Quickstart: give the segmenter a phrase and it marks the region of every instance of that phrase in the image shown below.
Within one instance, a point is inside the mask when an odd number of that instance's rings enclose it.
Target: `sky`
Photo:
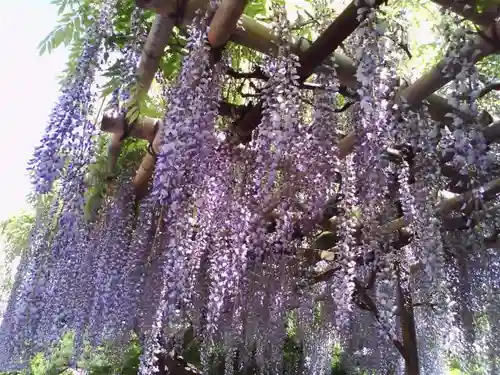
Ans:
[[[0,61],[0,113],[1,117],[0,154],[0,220],[4,220],[29,207],[26,203],[25,197],[30,191],[30,182],[26,175],[26,165],[44,130],[51,109],[58,97],[59,89],[57,76],[64,68],[68,53],[62,46],[50,55],[39,56],[37,45],[56,25],[58,9],[47,0],[0,0],[0,45],[2,49],[2,57]]]

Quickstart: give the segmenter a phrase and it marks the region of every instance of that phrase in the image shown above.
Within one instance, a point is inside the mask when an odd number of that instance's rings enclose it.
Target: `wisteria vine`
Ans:
[[[18,272],[18,279],[0,329],[0,369],[22,369],[32,355],[59,341],[67,332],[75,332],[76,358],[87,344],[95,347],[112,342],[120,353],[135,334],[142,345],[139,374],[164,373],[165,358],[171,359],[192,341],[199,342],[202,371],[223,363],[225,374],[232,375],[256,367],[263,374],[325,374],[331,369],[334,348],[343,347],[340,359],[347,369],[414,375],[444,373],[446,352],[470,366],[485,357],[493,373],[498,370],[499,255],[492,249],[476,219],[490,204],[481,188],[467,195],[457,214],[446,211],[441,196],[447,186],[464,193],[485,183],[492,169],[491,152],[482,133],[463,120],[479,115],[473,94],[478,88],[478,73],[473,61],[462,56],[468,42],[462,29],[449,40],[461,47],[448,51],[448,71],[452,80],[447,123],[436,122],[430,115],[428,105],[411,106],[398,93],[405,88],[395,74],[403,56],[395,41],[387,37],[386,21],[377,13],[374,1],[356,1],[359,28],[345,43],[354,55],[357,102],[346,111],[337,111],[338,103],[347,99],[334,62],[314,74],[308,83],[316,85],[309,102],[304,101],[301,61],[290,44],[292,30],[285,7],[275,5],[272,10],[277,54],[263,58],[259,85],[252,86],[261,101],[261,119],[248,144],[236,144],[221,127],[219,111],[224,94],[224,75],[232,62],[225,52],[216,56],[206,38],[217,2],[212,2],[208,13],[198,12],[187,30],[187,41],[179,77],[164,91],[166,110],[148,152],[157,159],[150,194],[137,203],[130,170],[115,182],[115,192],[106,197],[94,222],[82,217],[89,164],[95,155],[94,87],[105,40],[111,34],[116,1],[104,1],[98,18],[84,36],[82,53],[75,70],[66,82],[29,167],[37,194],[54,193],[55,198],[48,215],[40,217]],[[131,100],[143,37],[128,44],[119,59],[124,85],[113,94],[112,105]],[[300,360],[284,360],[283,349],[292,343],[300,348]],[[135,9],[131,19],[132,32],[143,35],[140,26],[142,11]],[[456,176],[467,176],[468,186],[452,184]],[[465,225],[455,230],[450,226],[464,215]],[[351,148],[345,146],[349,136],[355,139]],[[445,176],[445,167],[456,175]],[[478,348],[481,339],[486,349]]]

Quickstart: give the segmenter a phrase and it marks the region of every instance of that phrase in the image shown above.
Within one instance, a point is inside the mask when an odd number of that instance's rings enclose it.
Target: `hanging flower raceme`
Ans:
[[[245,228],[241,224],[246,222],[242,218],[245,214],[239,202],[235,187],[237,179],[234,175],[234,162],[238,160],[230,145],[226,143],[220,145],[210,164],[210,170],[199,194],[197,210],[197,224],[198,228],[195,242],[193,246],[194,271],[199,272],[202,259],[206,259],[210,264],[209,269],[203,268],[210,280],[210,289],[208,300],[205,332],[207,344],[214,341],[214,333],[222,329],[218,323],[222,310],[230,312],[234,309],[246,270],[247,252],[245,241]],[[192,278],[192,283],[198,280]],[[192,289],[197,288],[193,284]]]
[[[75,70],[68,78],[63,85],[62,94],[52,112],[44,135],[39,146],[35,150],[34,156],[30,163],[30,170],[32,174],[32,179],[36,192],[44,194],[51,189],[54,181],[61,176],[69,160],[74,158],[78,161],[79,153],[88,153],[88,139],[93,133],[86,125],[89,121],[89,117],[92,113],[92,97],[91,88],[94,82],[96,70],[99,63],[103,40],[110,33],[111,23],[115,8],[115,1],[111,0],[103,3],[99,18],[94,22],[85,35],[83,42],[82,53],[78,60]]]
[[[467,30],[460,28],[451,37],[452,48],[447,51],[448,68],[443,70],[443,74],[448,74],[454,77],[449,88],[448,103],[455,109],[446,115],[452,120],[448,133],[444,131],[440,146],[444,157],[452,166],[456,168],[459,175],[467,176],[471,175],[473,179],[467,179],[468,186],[464,186],[464,179],[458,178],[458,189],[467,190],[474,186],[476,181],[484,183],[491,168],[491,159],[486,153],[487,145],[483,136],[476,126],[472,126],[463,119],[464,115],[470,118],[477,118],[479,114],[476,101],[476,96],[479,91],[479,74],[472,58],[461,57],[463,51],[471,47],[471,40],[466,38]],[[456,66],[461,67],[457,72]]]
[[[0,361],[3,369],[15,371],[23,368],[40,347],[33,335],[37,328],[43,309],[43,301],[40,301],[40,296],[43,292],[47,281],[48,261],[49,256],[47,247],[48,232],[40,230],[37,235],[32,237],[30,249],[25,250],[16,274],[16,281],[12,289],[8,307],[3,316],[0,331]]]
[[[168,109],[161,132],[162,140],[157,162],[153,187],[153,195],[164,211],[162,226],[165,238],[164,249],[163,284],[161,288],[155,320],[148,335],[149,349],[144,353],[140,373],[148,373],[155,362],[154,356],[158,346],[158,338],[162,324],[173,324],[178,318],[178,309],[183,301],[187,300],[186,289],[189,272],[188,265],[192,256],[197,256],[188,242],[183,239],[192,235],[192,227],[188,220],[190,205],[194,203],[192,199],[194,193],[203,182],[210,166],[211,155],[215,150],[216,141],[215,134],[215,120],[218,113],[219,91],[221,71],[220,65],[212,68],[209,48],[206,43],[206,30],[205,21],[198,16],[190,27],[190,35],[187,45],[189,53],[184,61],[177,85],[173,87],[168,98]]]
[[[135,36],[126,44],[122,51],[122,55],[117,62],[119,69],[118,69],[122,84],[122,86],[118,88],[118,94],[109,104],[119,108],[119,102],[123,102],[126,104],[121,109],[121,114],[125,114],[127,107],[137,105],[129,100],[138,100],[133,95],[143,89],[137,81],[137,76],[136,74],[142,52],[142,50],[147,34],[144,32],[142,23],[143,9],[141,8],[135,8],[132,13],[131,18],[131,35]]]
[[[95,344],[108,341],[125,334],[131,330],[132,319],[134,312],[130,311],[128,301],[123,298],[125,291],[122,282],[130,277],[127,272],[127,263],[140,252],[131,252],[130,245],[132,233],[132,223],[135,218],[134,211],[134,195],[132,182],[122,179],[120,188],[105,213],[103,225],[99,241],[99,247],[94,250],[92,263],[95,271],[93,293],[91,300],[91,309],[89,318],[88,331]]]

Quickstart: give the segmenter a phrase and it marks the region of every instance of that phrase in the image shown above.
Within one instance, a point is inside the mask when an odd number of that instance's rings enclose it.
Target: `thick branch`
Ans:
[[[411,296],[409,293],[404,293],[401,281],[401,276],[399,266],[396,272],[397,277],[396,282],[396,297],[397,307],[400,316],[401,332],[403,340],[403,347],[406,355],[405,357],[405,367],[407,375],[418,375],[420,374],[418,350],[416,333],[413,306]]]
[[[474,0],[461,1],[449,0],[432,0],[433,2],[447,8],[480,26],[487,27],[492,24],[500,13],[500,5],[492,3],[492,4],[487,6],[487,7],[484,11],[480,12],[477,10],[478,6],[478,2]]]
[[[158,69],[161,57],[163,56],[164,52],[172,33],[174,22],[171,18],[167,17],[157,16],[154,21],[147,38],[144,46],[138,68],[137,67],[138,82],[143,93],[148,91],[155,74]]]
[[[244,10],[246,4],[246,0],[222,0],[210,24],[210,28],[208,32],[208,40],[213,48],[217,48],[223,46],[227,41],[236,28],[237,23]]]
[[[299,47],[300,65],[298,73],[301,82],[305,80],[313,71],[314,68],[322,64],[325,59],[355,30],[362,20],[357,17],[357,11],[358,7],[353,2],[343,11],[309,48],[303,51]],[[257,127],[261,120],[262,102],[259,102],[242,120],[238,122],[234,130],[243,143],[250,141],[252,131]],[[376,0],[374,6],[380,5],[382,1]]]
[[[363,19],[358,18],[358,6],[355,2],[351,2],[342,12],[318,38],[307,50],[300,55],[300,66],[299,75],[303,81],[312,74],[315,68],[323,63],[327,57],[333,53],[337,47],[339,47],[343,41],[347,39],[350,35],[358,26]],[[387,0],[375,0],[372,7],[377,8]]]
[[[156,156],[159,151],[161,139],[162,133],[163,135],[164,122],[160,121],[158,124],[158,130],[147,154],[144,157],[136,173],[133,181],[136,191],[136,199],[141,199],[147,195],[149,188],[149,182],[154,171],[156,162]]]
[[[492,91],[499,91],[500,89],[500,82],[495,82],[497,83],[492,83],[485,86],[478,94],[476,98],[476,99],[480,99]]]
[[[159,63],[169,39],[174,25],[173,21],[169,18],[158,15],[155,19],[144,46],[137,71],[137,85],[138,89],[135,94],[139,98],[143,93],[148,91],[154,76],[159,66]],[[121,144],[124,138],[124,133],[125,127],[123,123],[126,119],[122,118],[121,121],[122,125],[120,131],[115,127],[116,132],[112,132],[113,134],[108,151],[109,160],[108,161],[108,169],[111,174],[116,165],[121,148]],[[104,116],[101,125],[101,129],[104,130],[109,127],[109,117]],[[142,132],[134,132],[134,134],[142,135]]]
[[[454,62],[450,62],[449,58],[444,58],[432,69],[400,94],[402,99],[411,105],[416,105],[420,103],[434,92],[452,80],[460,70],[461,65]],[[459,54],[460,60],[465,59],[476,63],[485,57],[489,55],[497,52],[495,47],[481,35],[477,35],[472,39],[471,43],[463,46]],[[494,38],[494,35],[500,34],[500,19],[484,32],[490,38]]]
[[[140,8],[150,9],[156,12],[158,14],[170,18],[177,23],[189,23],[193,18],[197,10],[200,9],[205,10],[209,2],[205,0],[187,0],[183,1],[169,0],[136,0],[136,6]]]

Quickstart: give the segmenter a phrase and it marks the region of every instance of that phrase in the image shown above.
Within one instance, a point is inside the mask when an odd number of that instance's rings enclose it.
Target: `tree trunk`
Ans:
[[[400,323],[404,349],[405,353],[404,359],[405,361],[405,375],[420,375],[419,355],[418,351],[416,329],[415,324],[413,302],[409,291],[404,291],[401,282],[400,268],[398,267],[396,271],[397,275],[397,294],[396,298],[398,311],[400,312]]]
[[[406,375],[420,375],[419,358],[417,343],[416,330],[414,316],[414,312],[411,297],[407,298],[406,308],[402,313],[401,322],[403,333],[403,344],[407,353],[407,358],[405,362],[405,369]]]

